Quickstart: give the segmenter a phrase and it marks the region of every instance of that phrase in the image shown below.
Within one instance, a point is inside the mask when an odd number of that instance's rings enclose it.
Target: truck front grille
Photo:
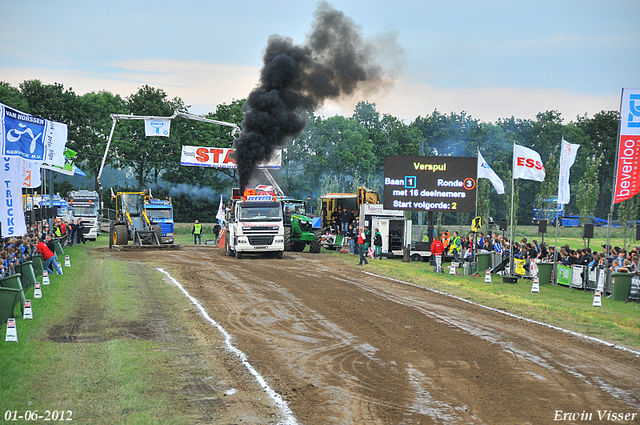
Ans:
[[[273,235],[254,235],[252,236],[248,236],[248,240],[251,245],[254,246],[267,246],[272,244],[273,240]]]

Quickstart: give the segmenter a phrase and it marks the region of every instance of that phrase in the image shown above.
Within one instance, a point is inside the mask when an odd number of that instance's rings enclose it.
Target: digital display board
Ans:
[[[475,213],[477,172],[477,157],[412,156],[390,156],[385,159],[383,201],[384,209],[420,211],[440,211],[470,213]]]

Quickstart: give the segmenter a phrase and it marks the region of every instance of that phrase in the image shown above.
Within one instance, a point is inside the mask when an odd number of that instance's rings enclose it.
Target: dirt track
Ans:
[[[510,317],[422,289],[363,274],[360,267],[333,265],[330,256],[287,252],[283,261],[270,258],[234,259],[211,247],[188,247],[183,251],[161,253],[135,252],[111,253],[118,258],[125,258],[164,268],[201,302],[208,314],[234,336],[234,345],[248,356],[249,362],[287,402],[300,424],[549,424],[559,413],[593,414],[590,421],[568,421],[563,423],[600,423],[597,410],[636,414],[635,419],[616,423],[640,423],[640,357]],[[201,337],[219,357],[222,353],[219,332],[196,314],[192,316]],[[263,423],[257,405],[265,403],[266,394],[260,403],[242,402],[242,409],[257,409],[244,414],[244,423]],[[253,378],[239,364],[228,369],[249,387]],[[221,410],[212,423],[234,423]],[[228,396],[226,402],[244,397],[240,393]],[[224,355],[227,365],[234,362],[230,355]]]

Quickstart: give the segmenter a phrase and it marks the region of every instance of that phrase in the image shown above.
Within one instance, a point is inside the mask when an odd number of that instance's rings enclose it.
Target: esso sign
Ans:
[[[517,166],[522,166],[538,170],[544,170],[544,168],[543,164],[539,161],[535,160],[531,158],[519,157],[517,157]]]

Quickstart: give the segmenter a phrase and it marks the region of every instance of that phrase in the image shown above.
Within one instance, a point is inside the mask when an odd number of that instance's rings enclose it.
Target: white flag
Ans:
[[[40,166],[37,162],[20,159],[20,166],[22,185],[23,188],[36,188],[41,186],[41,171]]]
[[[570,201],[570,188],[569,184],[570,172],[570,167],[574,164],[578,150],[581,145],[568,143],[562,137],[560,164],[559,173],[558,204],[568,204]]]
[[[494,187],[498,194],[504,194],[504,183],[483,158],[482,154],[478,150],[478,164],[477,177],[489,179]]]
[[[218,220],[220,226],[222,226],[225,221],[225,218],[223,210],[223,199],[221,194],[220,198],[220,202],[218,210],[216,217]]]
[[[170,133],[170,127],[171,119],[145,119],[145,136],[158,136],[169,137]]]
[[[1,156],[0,159],[0,164],[2,171],[0,182],[2,188],[0,191],[0,209],[1,237],[16,237],[25,235],[27,231],[24,213],[23,212],[22,191],[21,168],[21,162],[20,158],[15,157],[14,158]]]
[[[539,181],[544,181],[546,173],[543,163],[539,154],[535,151],[529,148],[514,144],[513,161],[513,179],[523,179]]]

